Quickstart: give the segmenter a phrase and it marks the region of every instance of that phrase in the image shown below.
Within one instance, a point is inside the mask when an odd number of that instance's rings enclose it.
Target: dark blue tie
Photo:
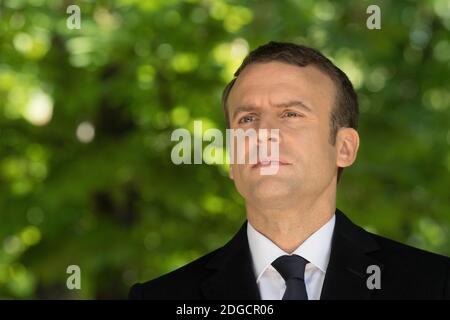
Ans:
[[[300,256],[296,255],[286,255],[278,257],[273,263],[272,261],[272,266],[277,270],[286,282],[286,290],[283,296],[282,300],[308,300],[304,279],[304,274],[306,265],[309,261]]]

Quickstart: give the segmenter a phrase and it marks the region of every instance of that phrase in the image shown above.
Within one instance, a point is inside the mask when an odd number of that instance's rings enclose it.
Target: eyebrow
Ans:
[[[282,103],[275,105],[275,107],[280,108],[297,107],[302,108],[308,111],[308,112],[312,112],[312,109],[300,100],[294,100],[283,103]]]
[[[292,100],[290,101],[281,103],[274,105],[277,108],[282,108],[295,107],[304,109],[309,112],[312,112],[312,109],[302,102],[303,101],[297,100]],[[241,105],[236,108],[233,113],[232,120],[234,120],[239,113],[253,111],[258,109],[260,108],[252,105]]]

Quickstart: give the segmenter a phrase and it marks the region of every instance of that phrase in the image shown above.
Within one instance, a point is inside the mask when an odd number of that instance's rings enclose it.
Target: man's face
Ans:
[[[329,143],[330,129],[330,113],[335,103],[335,86],[331,79],[315,66],[299,67],[280,62],[253,63],[245,68],[236,81],[229,95],[227,102],[231,129],[267,129],[279,129],[279,169],[275,175],[261,175],[260,166],[252,164],[232,164],[230,174],[240,194],[248,201],[269,203],[280,207],[294,197],[305,196],[312,197],[317,196],[332,183],[336,183],[334,179],[337,171],[336,148]],[[247,142],[242,150],[246,155],[253,147]],[[258,140],[258,145],[267,141]]]

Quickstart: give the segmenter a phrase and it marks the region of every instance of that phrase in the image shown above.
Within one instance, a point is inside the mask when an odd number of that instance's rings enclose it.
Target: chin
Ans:
[[[271,177],[266,177],[257,182],[252,189],[252,193],[256,199],[266,200],[270,201],[271,200],[280,200],[286,197],[290,197],[292,194],[292,189],[289,183],[284,179],[278,178],[273,176]]]

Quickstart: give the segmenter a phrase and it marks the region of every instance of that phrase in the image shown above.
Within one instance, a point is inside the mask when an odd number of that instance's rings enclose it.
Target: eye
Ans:
[[[239,119],[239,123],[249,123],[253,121],[254,120],[254,116],[250,115],[246,115]]]
[[[300,117],[302,116],[298,113],[293,111],[288,111],[284,113],[283,113],[282,117],[293,118]]]

